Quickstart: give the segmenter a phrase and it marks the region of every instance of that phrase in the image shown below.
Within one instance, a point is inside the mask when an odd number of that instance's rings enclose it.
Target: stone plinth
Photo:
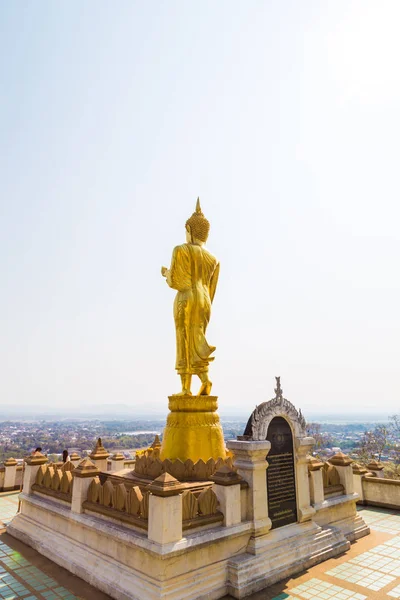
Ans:
[[[213,476],[212,479],[214,481],[213,490],[217,497],[220,509],[224,516],[224,526],[229,527],[241,523],[241,477],[231,469],[224,464]]]
[[[48,461],[47,457],[39,452],[35,452],[33,455],[25,459],[25,467],[23,481],[23,493],[27,495],[32,494],[32,486],[35,480],[37,472],[40,466],[46,464]]]
[[[82,458],[77,452],[73,452],[70,456],[70,460],[74,466],[75,467],[77,467],[80,462],[82,459]]]
[[[150,493],[149,502],[149,518],[148,539],[161,544],[167,544],[172,542],[176,542],[182,539],[182,497],[183,487],[177,480],[167,473],[164,473],[150,484],[148,488]]]
[[[213,396],[169,396],[169,407],[170,411],[164,432],[161,450],[161,460],[167,459],[172,460],[179,459],[183,462],[189,458],[195,462],[201,459],[206,463],[211,457],[215,460],[226,457],[226,453],[223,432],[217,412],[217,397]]]
[[[310,457],[308,464],[309,477],[310,489],[310,499],[313,506],[321,504],[324,500],[323,477],[322,473],[323,463],[317,459]]]
[[[83,512],[82,504],[87,499],[87,495],[90,484],[94,477],[95,477],[99,474],[99,470],[88,457],[80,462],[80,464],[73,470],[73,483],[72,494],[71,511],[79,514]]]
[[[359,503],[363,503],[364,501],[363,480],[364,476],[368,473],[367,469],[361,465],[357,463],[353,463],[352,465],[354,490],[359,496]]]
[[[243,441],[228,441],[227,446],[234,454],[234,463],[238,473],[249,485],[246,519],[252,521],[253,535],[257,536],[268,532],[271,527],[271,521],[268,515],[268,507],[266,477],[266,471],[268,467],[268,463],[266,459],[271,446],[270,441]]]
[[[100,437],[98,440],[94,449],[90,455],[90,458],[98,469],[103,472],[107,472],[108,468],[107,463],[110,453],[103,447],[102,442]]]
[[[340,481],[344,488],[345,494],[353,494],[354,492],[353,470],[352,467],[353,460],[343,453],[339,452],[329,459],[329,463],[335,467],[339,473]]]
[[[119,471],[124,469],[124,464],[125,458],[122,453],[116,453],[111,456],[111,470],[112,472]]]
[[[315,513],[315,509],[311,506],[309,481],[308,480],[308,455],[315,443],[314,437],[299,437],[295,439],[296,454],[297,490],[298,520],[301,522],[309,521]]]
[[[382,478],[384,478],[384,472],[383,470],[384,468],[382,464],[375,460],[371,460],[367,466],[366,467],[367,469],[377,477]]]
[[[14,458],[8,458],[4,463],[5,471],[3,491],[9,491],[14,490],[16,478],[17,462]]]

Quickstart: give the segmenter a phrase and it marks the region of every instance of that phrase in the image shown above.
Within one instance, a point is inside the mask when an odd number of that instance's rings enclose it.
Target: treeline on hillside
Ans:
[[[315,451],[318,456],[326,448],[339,446],[342,450],[351,451],[353,456],[356,455],[356,461],[363,465],[367,465],[372,460],[376,460],[384,465],[384,473],[387,478],[400,479],[400,415],[394,415],[389,418],[389,424],[380,424],[369,427],[364,425],[365,428],[359,440],[349,440],[337,439],[326,430],[325,424],[315,423],[311,423],[307,424],[307,433],[316,439]]]
[[[153,443],[155,436],[154,434],[140,434],[132,435],[122,434],[112,438],[106,437],[102,438],[103,445],[107,450],[111,450],[116,448],[123,449],[133,449],[147,447]]]

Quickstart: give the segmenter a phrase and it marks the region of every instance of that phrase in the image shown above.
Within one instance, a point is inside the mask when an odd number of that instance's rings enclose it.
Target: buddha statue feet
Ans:
[[[206,380],[208,381],[203,382],[198,393],[199,396],[206,396],[210,395],[211,390],[212,386],[212,382],[210,380]]]

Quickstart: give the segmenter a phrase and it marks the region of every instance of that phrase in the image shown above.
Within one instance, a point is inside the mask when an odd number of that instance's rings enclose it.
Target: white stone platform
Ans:
[[[152,600],[167,598],[176,600],[208,598],[220,598],[227,594],[237,598],[242,598],[277,581],[347,550],[350,544],[342,532],[334,527],[322,528],[313,522],[290,525],[270,532],[257,539],[256,555],[249,552],[253,523],[248,521],[229,527],[219,527],[191,534],[177,542],[160,544],[148,540],[145,534],[135,532],[123,525],[98,516],[71,513],[70,508],[38,494],[28,496],[21,494],[23,511],[14,518],[8,528],[9,533],[117,600]]]

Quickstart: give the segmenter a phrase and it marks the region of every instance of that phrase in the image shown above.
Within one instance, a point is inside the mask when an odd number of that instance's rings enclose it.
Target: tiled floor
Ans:
[[[375,508],[360,509],[362,516],[371,529],[371,535],[365,537],[354,543],[346,554],[315,566],[291,579],[281,582],[251,596],[251,600],[389,600],[393,598],[400,599],[400,512]]]
[[[56,580],[50,577],[27,560],[18,552],[14,550],[0,541],[0,597],[5,600],[12,600],[22,598],[25,600],[33,600],[45,598],[47,600],[77,600],[78,597],[73,594],[67,589],[59,584]]]
[[[328,600],[334,599],[343,600],[366,600],[366,596],[329,583],[314,578],[292,589],[290,594],[294,594],[299,597],[313,600],[318,598],[322,598]]]
[[[326,574],[351,583],[355,583],[364,588],[367,588],[376,591],[395,581],[395,577],[387,575],[383,575],[380,571],[361,567],[354,564],[352,560],[337,566],[333,569],[326,572]]]
[[[110,598],[45,558],[29,547],[3,533],[0,537],[0,600],[111,600]],[[18,506],[18,492],[8,494],[0,494],[0,529],[3,529],[16,513]]]
[[[0,522],[6,525],[10,522],[14,515],[16,514],[18,506],[18,498],[19,494],[14,492],[9,494],[0,494]]]
[[[390,591],[388,592],[388,596],[395,598],[400,598],[400,585],[398,585]]]

